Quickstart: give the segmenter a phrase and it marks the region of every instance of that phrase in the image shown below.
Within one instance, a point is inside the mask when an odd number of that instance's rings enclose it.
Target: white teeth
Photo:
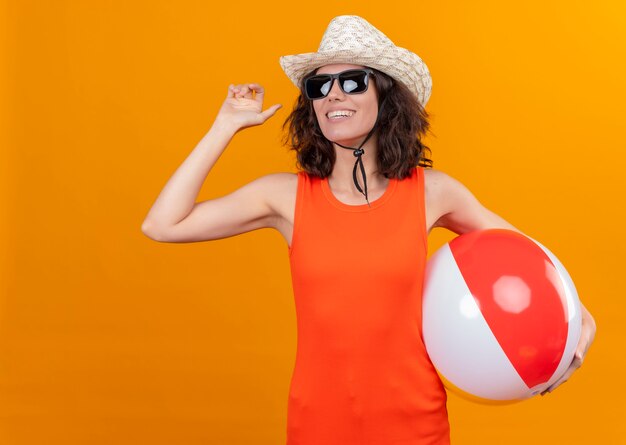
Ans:
[[[337,111],[332,111],[327,114],[328,117],[331,118],[342,116],[346,116],[348,117],[353,115],[354,113],[353,111],[345,110],[335,110]]]

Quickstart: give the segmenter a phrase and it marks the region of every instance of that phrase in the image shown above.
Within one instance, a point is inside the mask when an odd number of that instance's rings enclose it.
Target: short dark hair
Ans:
[[[374,74],[372,78],[377,89],[379,104],[386,98],[375,132],[378,138],[377,165],[378,172],[388,178],[404,179],[410,175],[412,168],[416,166],[432,167],[433,161],[424,155],[426,151],[431,153],[431,149],[422,143],[422,138],[430,131],[429,115],[415,96],[403,83],[373,68]],[[304,94],[304,79],[315,73],[317,69],[304,76],[300,86],[300,92],[292,111],[283,124],[283,131],[288,126],[288,132],[284,136],[283,142],[297,153],[297,167],[312,175],[324,178],[329,176],[336,160],[336,156],[332,143],[324,137],[320,129],[312,103]]]

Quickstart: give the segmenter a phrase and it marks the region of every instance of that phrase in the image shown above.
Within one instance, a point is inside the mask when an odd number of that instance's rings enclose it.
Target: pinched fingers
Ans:
[[[232,84],[229,86],[228,95],[229,98],[241,98],[252,99],[254,98],[260,101],[264,100],[263,99],[264,93],[264,88],[260,84],[254,83],[247,84]]]
[[[264,97],[264,88],[259,84],[253,83],[248,84],[248,86],[251,90],[255,92],[255,97],[258,101],[262,102]]]
[[[239,85],[231,84],[228,89],[228,97],[231,98],[235,98],[235,96],[239,94],[240,90],[240,86]]]
[[[243,96],[242,95],[242,85],[231,84],[228,88],[228,93],[227,97],[230,98],[234,98]]]
[[[233,86],[234,97],[237,98],[241,98],[252,99],[252,95],[253,93],[248,84],[241,84],[237,85]]]
[[[252,94],[247,85],[246,86],[245,84],[240,87],[238,92],[236,95],[236,97],[243,98],[251,98]]]
[[[260,84],[254,83],[246,84],[230,84],[228,88],[228,94],[227,99],[220,110],[220,119],[224,119],[237,124],[239,128],[243,128],[264,123],[267,119],[274,115],[282,106],[281,104],[275,104],[263,111],[264,88]]]

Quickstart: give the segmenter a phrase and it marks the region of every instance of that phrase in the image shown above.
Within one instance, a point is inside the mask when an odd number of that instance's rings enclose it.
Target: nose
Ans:
[[[341,98],[345,97],[345,94],[341,88],[340,89],[339,79],[334,79],[331,89],[328,94],[327,98],[330,100],[333,100],[337,98]]]

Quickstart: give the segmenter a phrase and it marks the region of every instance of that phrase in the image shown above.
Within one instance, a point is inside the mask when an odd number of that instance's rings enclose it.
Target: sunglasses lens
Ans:
[[[307,94],[310,99],[315,99],[322,98],[326,96],[330,90],[332,82],[332,78],[330,76],[321,75],[315,76],[308,79],[307,80],[305,85]]]
[[[368,74],[364,71],[350,71],[340,75],[339,78],[342,88],[345,93],[351,94],[360,93],[366,91],[368,82]]]

